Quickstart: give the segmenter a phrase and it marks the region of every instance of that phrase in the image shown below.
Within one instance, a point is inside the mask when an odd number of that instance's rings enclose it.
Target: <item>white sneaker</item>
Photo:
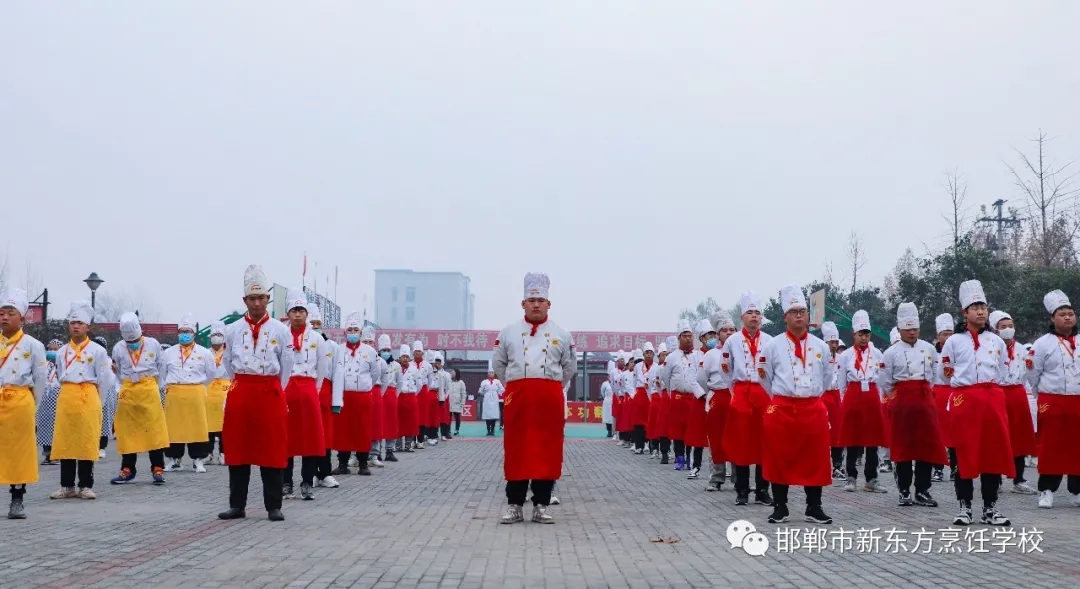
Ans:
[[[357,468],[359,465],[358,459],[354,454],[349,460],[347,465],[351,468]]]
[[[1019,483],[1014,483],[1012,489],[1013,493],[1029,495],[1033,495],[1037,494],[1037,491],[1025,482],[1021,482]]]
[[[383,462],[381,461],[376,457],[369,460],[369,465],[370,467],[374,467],[381,468],[385,466]]]
[[[432,446],[432,447],[437,445],[438,444],[438,440],[436,439],[429,439],[428,442],[429,445]]]
[[[193,468],[196,473],[205,473],[206,471],[204,464],[202,459],[194,459],[193,462]]]
[[[226,465],[225,457],[225,453],[221,453],[218,457],[217,464],[220,465]]]
[[[1080,507],[1080,494],[1073,494],[1072,497],[1071,501],[1073,505],[1073,506],[1077,506]]]
[[[323,479],[317,481],[317,486],[328,488],[338,488],[340,485],[333,476],[328,476]]]
[[[104,460],[106,457],[106,452],[104,449],[100,449],[98,454],[99,458],[99,459]]]
[[[183,468],[180,459],[169,459],[169,462],[166,464],[165,471],[170,472],[175,472],[182,471]]]
[[[1049,509],[1053,507],[1054,499],[1053,491],[1045,490],[1041,492],[1038,502],[1038,507],[1040,508]]]

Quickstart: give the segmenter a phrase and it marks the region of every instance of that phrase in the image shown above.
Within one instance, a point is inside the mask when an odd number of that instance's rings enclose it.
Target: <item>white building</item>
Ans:
[[[406,269],[375,269],[375,282],[374,323],[385,329],[470,330],[474,329],[474,297],[470,289],[470,278],[459,272],[417,272]]]

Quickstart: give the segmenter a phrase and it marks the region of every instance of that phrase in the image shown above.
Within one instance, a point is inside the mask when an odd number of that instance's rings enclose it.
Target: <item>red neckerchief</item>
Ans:
[[[299,328],[291,327],[293,346],[294,351],[297,352],[301,351],[302,343],[303,339],[303,335],[306,329],[306,325]]]
[[[651,369],[652,365],[653,364],[645,360],[644,365],[644,371],[646,372]]]
[[[972,338],[973,342],[974,350],[977,351],[980,346],[979,336],[979,332],[969,329],[968,331]]]
[[[861,371],[863,367],[863,351],[868,350],[868,346],[855,346],[856,354],[856,358],[854,363],[854,367],[857,371]]]
[[[742,334],[748,345],[751,355],[756,361],[760,331],[756,332],[752,337],[745,328],[742,328]]]
[[[804,368],[806,364],[806,359],[803,350],[802,342],[807,339],[807,334],[805,331],[800,338],[797,338],[789,330],[785,332],[790,341],[795,344],[795,356],[800,359]]]
[[[687,355],[687,356],[693,352],[693,348],[683,349],[685,348],[680,347],[680,351]]]
[[[534,322],[526,316],[524,319],[525,322],[531,326],[530,336],[535,336],[537,332],[538,327],[546,322],[546,318],[543,320],[538,322]]]
[[[1075,336],[1070,335],[1065,337],[1058,335],[1060,341],[1067,342],[1070,348],[1075,356],[1076,349]]]
[[[488,379],[489,383],[493,383],[495,379],[494,378],[490,378]]]
[[[249,315],[245,314],[244,318],[250,327],[252,332],[253,340],[253,349],[257,347],[259,337],[262,326],[269,320],[269,315],[265,314],[260,320],[256,321],[252,319]]]
[[[355,357],[356,350],[358,349],[361,344],[361,342],[357,342],[356,344],[348,343],[346,343],[346,347],[350,350],[352,356]]]
[[[1007,348],[1008,356],[1010,363],[1014,358],[1014,352],[1015,340],[1011,341],[1013,342],[1007,343]]]
[[[703,354],[708,352],[709,350],[710,349],[705,346],[701,346],[700,350]]]

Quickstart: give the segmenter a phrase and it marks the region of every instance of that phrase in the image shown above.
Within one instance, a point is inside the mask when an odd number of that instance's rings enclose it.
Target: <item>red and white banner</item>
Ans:
[[[461,351],[490,351],[493,347],[498,335],[497,331],[459,331],[390,329],[377,331],[377,336],[385,333],[390,336],[392,346],[396,348],[404,344],[412,345],[413,341],[421,341],[426,349]],[[639,348],[647,341],[656,346],[672,334],[651,332],[572,332],[576,352],[612,352]],[[339,342],[344,342],[344,330],[332,330],[324,330],[328,337]]]
[[[602,410],[602,404],[599,402],[567,402],[567,421],[574,423],[601,423],[603,415]],[[462,420],[469,421],[479,421],[479,413],[475,401],[467,401],[462,412]]]

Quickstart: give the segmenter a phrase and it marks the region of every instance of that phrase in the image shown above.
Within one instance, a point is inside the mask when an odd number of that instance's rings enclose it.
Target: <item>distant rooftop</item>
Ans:
[[[427,274],[431,274],[464,275],[461,271],[417,271],[410,269],[376,269],[375,273],[404,273]]]

